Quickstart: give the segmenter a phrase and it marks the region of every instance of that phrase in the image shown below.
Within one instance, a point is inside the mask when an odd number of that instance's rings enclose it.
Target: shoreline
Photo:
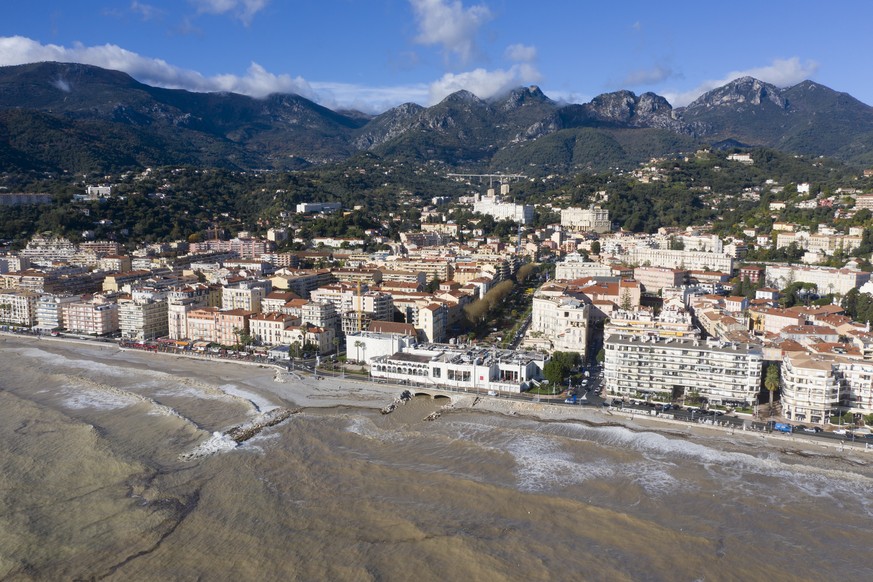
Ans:
[[[0,341],[5,349],[26,348],[45,349],[96,361],[105,359],[106,363],[126,368],[157,368],[171,374],[211,381],[217,384],[241,384],[248,391],[278,407],[327,408],[346,406],[378,410],[390,403],[404,390],[416,391],[414,387],[363,381],[353,377],[313,376],[311,372],[290,371],[277,364],[216,359],[161,352],[151,352],[121,347],[116,344],[74,339],[46,337],[38,338],[5,332],[0,334]],[[578,406],[529,402],[485,395],[426,388],[422,392],[448,397],[451,409],[458,411],[478,411],[510,417],[535,419],[546,422],[581,422],[594,426],[618,425],[633,431],[653,431],[668,437],[712,441],[732,441],[729,448],[740,450],[744,447],[754,446],[752,453],[766,447],[791,455],[825,455],[842,457],[859,454],[863,460],[852,462],[857,465],[873,464],[873,458],[866,455],[873,452],[867,444],[815,439],[809,437],[739,430],[715,425],[697,424],[633,412]],[[257,409],[264,404],[251,401]],[[251,373],[253,368],[260,372]]]

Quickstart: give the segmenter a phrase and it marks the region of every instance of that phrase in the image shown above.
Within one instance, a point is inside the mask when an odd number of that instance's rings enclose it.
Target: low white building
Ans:
[[[478,393],[498,392],[509,393],[520,393],[543,378],[542,371],[547,358],[544,354],[479,348],[468,348],[442,344],[427,344],[408,348],[391,355],[380,356],[371,359],[371,375],[376,378],[383,378],[425,387],[459,390]]]
[[[390,356],[416,344],[417,340],[416,336],[405,333],[386,333],[366,331],[350,333],[346,338],[346,355],[348,360],[369,363],[376,358]],[[394,324],[400,326],[405,324]]]

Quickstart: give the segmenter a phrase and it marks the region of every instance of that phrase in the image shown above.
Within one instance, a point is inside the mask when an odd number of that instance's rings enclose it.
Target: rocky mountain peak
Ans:
[[[770,103],[781,109],[787,109],[787,101],[782,97],[781,92],[777,87],[754,78],[746,76],[736,79],[725,85],[707,92],[689,105],[686,109],[691,110],[698,108],[727,107],[732,108],[741,107],[749,105],[758,106]]]
[[[503,111],[511,111],[528,104],[539,103],[552,104],[553,102],[542,92],[538,86],[533,85],[528,87],[520,87],[512,90],[502,99],[498,99],[494,102],[497,108]]]
[[[463,104],[475,104],[484,103],[481,99],[471,92],[467,90],[459,90],[449,95],[442,100],[440,104],[452,105]]]

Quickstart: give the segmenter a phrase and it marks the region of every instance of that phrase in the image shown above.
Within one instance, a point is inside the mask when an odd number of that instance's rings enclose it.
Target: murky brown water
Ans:
[[[433,423],[422,420],[442,403],[420,398],[384,417],[378,411],[352,408],[308,409],[235,450],[188,462],[177,459],[216,432],[248,418],[254,408],[247,399],[223,395],[220,387],[248,398],[250,388],[223,385],[220,377],[188,378],[162,372],[53,356],[38,348],[0,351],[0,578],[12,580],[106,579],[119,580],[798,580],[868,579],[873,563],[868,550],[873,539],[873,480],[868,467],[840,460],[793,458],[716,443],[715,436],[695,442],[654,432],[507,417],[470,411],[446,411]]]

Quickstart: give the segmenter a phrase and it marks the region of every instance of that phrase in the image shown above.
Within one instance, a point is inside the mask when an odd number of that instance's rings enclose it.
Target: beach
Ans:
[[[3,514],[0,520],[0,574],[4,579],[39,580],[74,578],[149,580],[201,578],[365,580],[386,579],[628,579],[815,579],[862,575],[872,565],[867,553],[873,516],[873,471],[870,451],[796,437],[784,437],[672,422],[579,406],[557,406],[476,395],[450,394],[451,399],[418,396],[385,416],[379,411],[400,395],[402,387],[294,372],[271,367],[118,349],[115,345],[2,335],[0,341],[0,408]],[[245,440],[192,456],[191,452],[228,431],[281,409],[294,413]],[[798,555],[812,564],[797,572]]]

